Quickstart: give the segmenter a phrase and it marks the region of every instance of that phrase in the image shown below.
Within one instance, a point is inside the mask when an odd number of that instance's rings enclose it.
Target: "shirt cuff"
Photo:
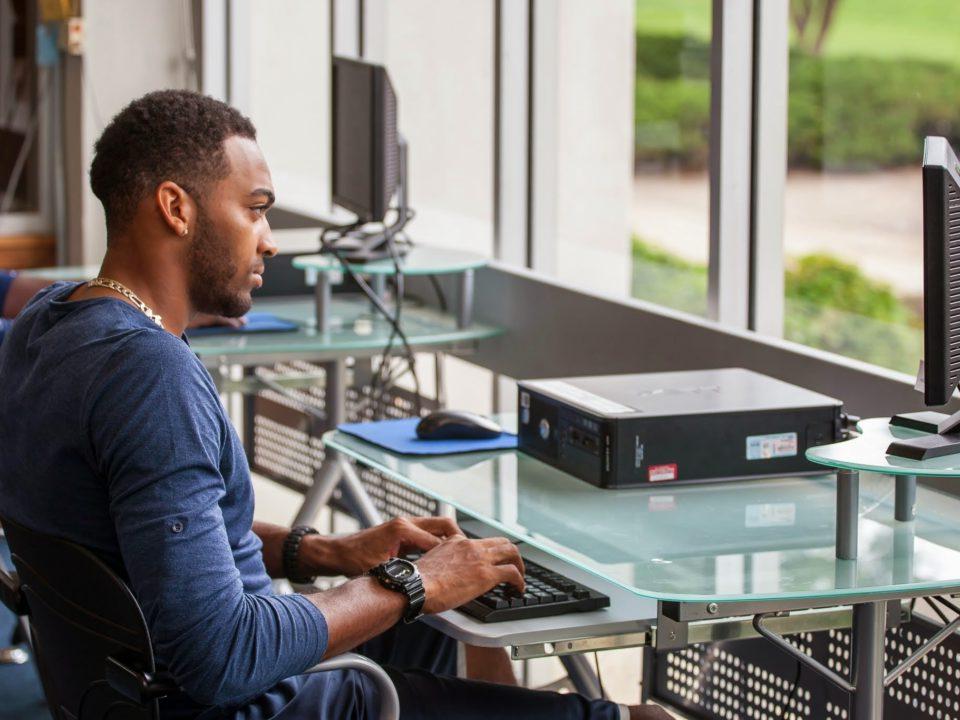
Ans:
[[[629,707],[622,704],[618,705],[620,713],[620,720],[630,720],[630,714]]]

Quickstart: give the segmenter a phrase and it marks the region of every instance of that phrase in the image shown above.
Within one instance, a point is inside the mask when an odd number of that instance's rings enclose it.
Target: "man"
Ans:
[[[162,91],[134,101],[111,121],[98,142],[90,174],[93,191],[105,206],[109,246],[97,282],[82,284],[59,283],[40,293],[21,314],[0,350],[0,468],[0,496],[10,520],[86,545],[125,576],[144,610],[159,662],[171,671],[185,692],[162,702],[163,717],[308,718],[368,718],[375,711],[378,694],[368,679],[353,671],[298,675],[320,660],[357,647],[390,667],[404,718],[620,718],[622,708],[607,702],[447,677],[416,668],[452,674],[450,643],[420,624],[396,630],[399,620],[453,608],[503,582],[522,587],[522,563],[515,547],[505,539],[467,540],[450,520],[434,518],[395,521],[342,540],[253,522],[253,498],[246,458],[208,374],[183,340],[183,330],[196,312],[238,317],[250,308],[252,290],[260,285],[265,258],[275,254],[266,215],[274,199],[270,175],[249,120],[222,103],[190,92]],[[355,576],[378,565],[377,576],[359,576],[330,591],[308,595],[272,595],[269,577],[326,574]],[[426,551],[417,564],[424,594],[398,590],[380,564],[410,547]],[[630,708],[630,718],[667,717],[655,708]]]

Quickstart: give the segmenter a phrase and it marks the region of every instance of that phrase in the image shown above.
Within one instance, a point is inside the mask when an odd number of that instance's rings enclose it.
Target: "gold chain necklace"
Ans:
[[[86,283],[87,287],[103,287],[113,290],[127,298],[150,319],[163,329],[161,316],[157,314],[148,306],[135,294],[125,286],[117,281],[108,278],[98,277]]]

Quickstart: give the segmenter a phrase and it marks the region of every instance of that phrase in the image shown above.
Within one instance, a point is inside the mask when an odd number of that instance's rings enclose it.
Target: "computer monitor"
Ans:
[[[400,173],[399,161],[400,143],[397,126],[397,98],[385,68],[379,65],[341,57],[334,57],[332,80],[333,89],[332,166],[334,202],[356,214],[363,222],[383,222],[398,185]]]
[[[944,405],[949,402],[960,381],[960,161],[944,137],[926,137],[924,147],[922,178],[923,192],[924,330],[924,358],[918,378],[918,388],[923,391],[927,407]],[[918,438],[893,442],[888,449],[888,454],[915,459],[926,459],[960,452],[960,412],[951,416],[928,411],[894,416],[890,424],[924,431],[931,434]]]

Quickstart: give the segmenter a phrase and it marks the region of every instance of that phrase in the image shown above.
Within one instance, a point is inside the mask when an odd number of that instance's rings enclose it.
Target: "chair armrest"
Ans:
[[[311,673],[345,669],[357,670],[368,674],[377,686],[380,696],[379,720],[399,720],[399,699],[395,688],[389,676],[382,668],[367,657],[353,653],[344,653],[324,661],[307,670],[307,674]]]
[[[108,656],[105,663],[105,678],[109,686],[128,699],[140,703],[164,697],[176,693],[179,689],[172,676],[165,672],[148,673],[134,669],[112,656]]]

